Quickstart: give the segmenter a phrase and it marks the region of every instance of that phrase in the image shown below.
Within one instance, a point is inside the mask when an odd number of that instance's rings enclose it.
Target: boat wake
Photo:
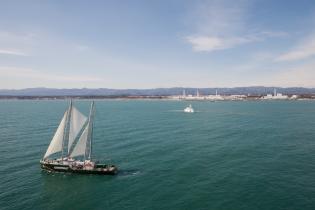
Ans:
[[[140,174],[141,172],[142,171],[135,169],[136,170],[129,169],[131,170],[119,170],[117,174],[119,176],[135,176]]]
[[[167,112],[186,112],[183,110],[170,110]],[[194,111],[196,113],[203,112],[205,111]]]

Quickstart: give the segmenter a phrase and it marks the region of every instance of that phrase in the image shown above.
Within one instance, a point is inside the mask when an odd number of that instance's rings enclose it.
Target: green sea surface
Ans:
[[[121,210],[249,210],[315,210],[315,101],[245,101],[199,102],[151,100],[97,100],[93,145],[93,158],[117,165],[120,171],[116,176],[82,175],[59,173],[48,173],[40,169],[39,161],[43,156],[60,121],[69,101],[57,100],[1,100],[0,105],[0,210],[22,209],[39,210],[54,209],[69,210],[92,209]],[[76,106],[87,115],[89,110],[89,101],[75,101]],[[186,113],[182,111],[190,102],[197,113]]]

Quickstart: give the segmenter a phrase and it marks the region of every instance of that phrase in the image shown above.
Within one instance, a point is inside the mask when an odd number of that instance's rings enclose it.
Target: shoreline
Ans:
[[[71,100],[69,99],[78,100],[155,100],[178,101],[191,101],[206,102],[229,101],[292,101],[315,100],[315,99],[314,95],[307,95],[299,96],[298,98],[290,99],[291,98],[283,99],[265,99],[261,98],[264,96],[252,96],[241,98],[229,98],[230,95],[225,95],[226,98],[220,99],[208,99],[204,98],[190,99],[176,98],[173,96],[97,96],[90,95],[86,96],[0,96],[0,101],[3,100]]]

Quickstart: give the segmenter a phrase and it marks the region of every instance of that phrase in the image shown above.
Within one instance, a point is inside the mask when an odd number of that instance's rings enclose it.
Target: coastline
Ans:
[[[0,96],[0,100],[67,100],[71,99],[76,100],[156,100],[179,101],[197,101],[201,102],[228,101],[280,101],[284,101],[315,100],[315,95],[309,95],[301,95],[297,98],[293,99],[289,98],[285,99],[263,99],[263,95],[255,96],[248,96],[241,98],[232,98],[231,95],[225,95],[223,99],[218,100],[216,99],[198,98],[188,99],[184,99],[179,97],[169,96],[121,96],[117,95],[109,96],[90,95],[74,96],[72,95],[66,96],[14,96],[10,95],[6,96]]]

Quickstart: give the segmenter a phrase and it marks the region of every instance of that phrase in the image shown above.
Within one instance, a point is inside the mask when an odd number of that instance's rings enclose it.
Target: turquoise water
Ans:
[[[40,170],[39,161],[44,154],[67,105],[68,101],[0,101],[0,209],[106,209],[110,210],[139,209],[162,209],[247,210],[264,209],[268,210],[293,209],[302,210],[315,209],[315,102],[305,101],[209,102],[191,102],[197,113],[191,114],[181,112],[188,104],[182,101],[105,100],[96,102],[96,112],[94,140],[94,157],[117,165],[121,171],[117,176],[77,175],[58,173],[48,173]],[[88,114],[89,101],[77,101],[76,104],[81,111]]]

